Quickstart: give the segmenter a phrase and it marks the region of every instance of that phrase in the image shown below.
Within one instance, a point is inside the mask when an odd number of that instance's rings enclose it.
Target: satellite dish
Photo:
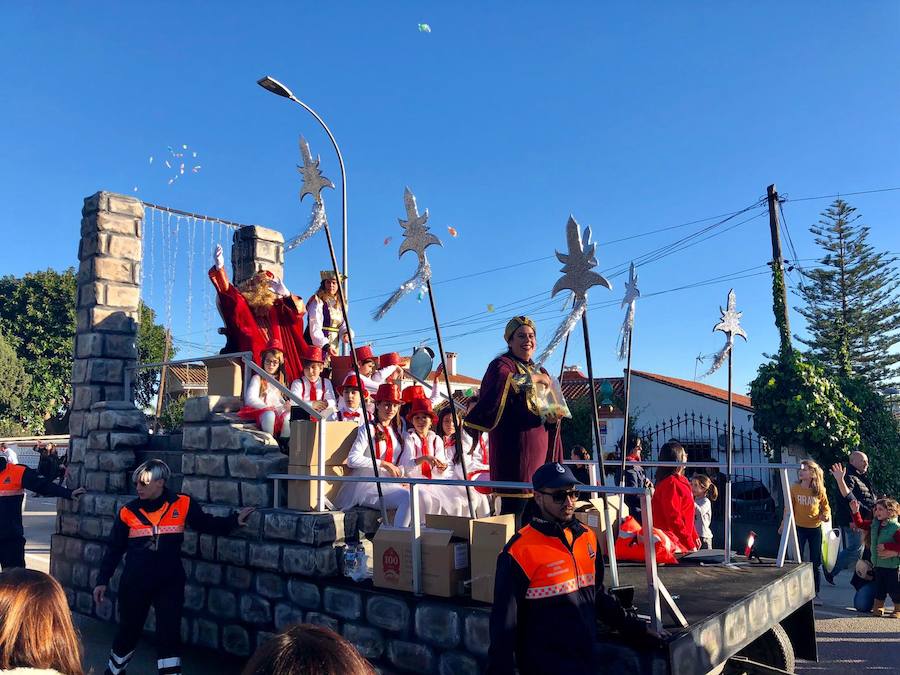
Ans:
[[[420,380],[426,380],[433,369],[434,359],[434,351],[430,348],[426,346],[420,346],[415,349],[411,358],[409,369],[410,373],[416,378]]]

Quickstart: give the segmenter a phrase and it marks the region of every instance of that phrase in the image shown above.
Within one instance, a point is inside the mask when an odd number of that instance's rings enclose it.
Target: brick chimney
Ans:
[[[451,376],[457,376],[457,358],[458,354],[454,352],[446,352],[446,358],[448,373]]]

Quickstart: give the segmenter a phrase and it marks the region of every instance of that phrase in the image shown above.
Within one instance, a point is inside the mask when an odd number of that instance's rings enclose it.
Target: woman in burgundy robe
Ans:
[[[547,461],[551,436],[546,425],[556,423],[553,419],[542,420],[539,414],[535,384],[550,386],[550,378],[545,370],[536,366],[532,360],[536,346],[535,325],[529,317],[519,316],[509,320],[503,335],[508,345],[508,351],[490,363],[483,378],[478,402],[466,416],[464,425],[479,431],[488,432],[490,453],[490,480],[503,481],[530,482],[534,472]],[[532,492],[523,490],[505,491],[497,490],[501,495],[501,513],[523,514]]]

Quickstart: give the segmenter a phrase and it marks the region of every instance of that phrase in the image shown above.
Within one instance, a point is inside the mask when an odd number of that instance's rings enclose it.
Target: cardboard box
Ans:
[[[291,432],[289,448],[289,463],[298,466],[317,466],[319,455],[319,424],[323,425],[325,429],[325,466],[338,466],[344,464],[357,434],[357,424],[353,422],[336,421],[323,423],[306,420],[295,420],[291,423]]]
[[[603,553],[607,553],[605,530],[605,521],[603,517],[603,500],[599,498],[592,498],[585,502],[579,502],[576,506],[575,517],[586,526],[594,531]],[[622,495],[607,495],[607,504],[609,523],[615,528],[618,519],[623,518],[629,514],[628,507],[622,500]]]
[[[206,361],[208,383],[207,390],[207,396],[243,396],[243,375],[241,361],[232,359],[213,359]]]
[[[421,532],[422,568],[422,590],[425,594],[442,597],[451,597],[463,594],[465,582],[468,577],[468,545],[466,541],[454,536],[454,531],[423,528]],[[374,553],[374,586],[388,589],[411,592],[413,588],[412,547],[412,529],[381,526],[373,539]]]
[[[497,558],[508,541],[512,538],[516,531],[515,518],[513,514],[481,518],[471,521],[470,539],[471,553],[471,599],[486,602],[493,602],[494,584]]]
[[[315,511],[318,505],[317,494],[317,486],[320,481],[287,481],[287,508],[302,511]],[[318,467],[288,465],[288,473],[296,475],[318,475]],[[339,482],[325,482],[325,497],[333,503],[343,483]],[[326,466],[324,475],[331,476],[344,476],[344,466]]]

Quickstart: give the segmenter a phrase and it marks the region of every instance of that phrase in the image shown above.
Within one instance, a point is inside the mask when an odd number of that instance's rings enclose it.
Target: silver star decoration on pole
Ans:
[[[640,297],[640,292],[637,285],[638,279],[633,261],[630,266],[629,275],[629,279],[626,285],[626,292],[621,304],[621,308],[627,308],[626,315],[620,330],[618,350],[618,356],[619,360],[624,360],[628,354],[630,337],[634,327],[635,309],[636,300]]]
[[[425,250],[428,246],[435,245],[442,246],[440,239],[430,232],[427,223],[429,215],[427,208],[420,216],[417,206],[416,198],[407,186],[404,191],[404,201],[406,212],[406,219],[398,219],[399,223],[404,230],[403,241],[400,247],[398,257],[402,257],[405,252],[412,251],[418,255],[418,264],[415,274],[401,285],[386,301],[373,312],[373,319],[379,320],[405,295],[418,287],[423,295],[431,275],[431,269],[427,259]]]
[[[633,261],[630,265],[629,275],[629,279],[626,285],[626,292],[621,304],[621,308],[634,305],[635,301],[640,297],[640,292],[637,285],[638,279]]]
[[[734,344],[734,337],[739,336],[746,341],[748,336],[739,323],[743,313],[736,310],[736,298],[735,293],[732,288],[728,294],[726,310],[720,307],[721,319],[713,329],[713,332],[722,331],[726,336],[726,342],[723,348],[716,354],[712,366],[702,377],[706,377],[717,371],[724,363]]]
[[[326,187],[334,189],[333,181],[322,175],[320,168],[319,170],[320,157],[318,156],[313,160],[307,141],[301,135],[299,144],[303,165],[297,167],[298,171],[302,176],[302,183],[300,193],[301,202],[307,193],[313,196],[317,202],[322,202],[321,191]]]
[[[568,335],[585,312],[587,304],[587,291],[594,286],[603,286],[611,290],[611,283],[604,277],[593,270],[598,264],[596,257],[596,244],[591,242],[591,227],[585,227],[583,233],[577,221],[570,215],[566,225],[567,253],[556,252],[556,256],[563,265],[561,270],[564,274],[552,288],[551,297],[564,290],[568,290],[573,293],[575,300],[571,311],[559,327],[537,360],[537,364],[543,364],[562,341]]]
[[[425,260],[425,250],[428,246],[435,245],[442,246],[440,239],[430,232],[426,224],[429,216],[428,209],[425,209],[424,213],[420,215],[418,211],[416,198],[407,186],[404,191],[404,202],[407,216],[406,220],[398,219],[399,224],[404,228],[404,238],[399,250],[398,258],[408,251],[414,251],[421,262]]]

